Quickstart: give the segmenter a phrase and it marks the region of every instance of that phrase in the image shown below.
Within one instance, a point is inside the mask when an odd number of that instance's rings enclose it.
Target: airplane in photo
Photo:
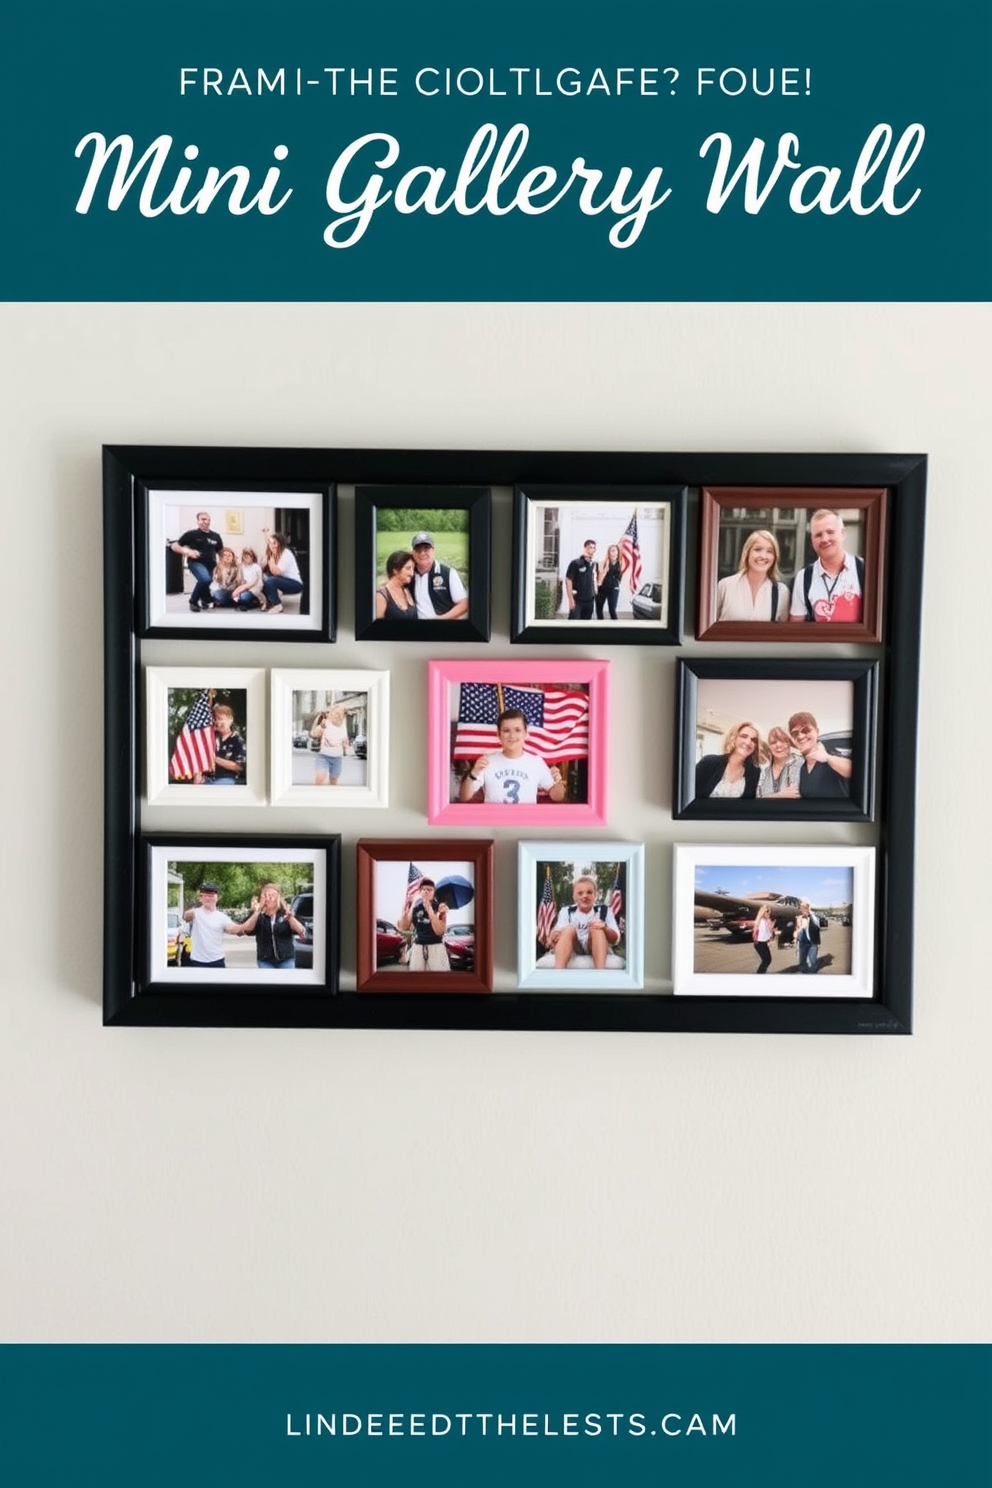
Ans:
[[[712,928],[726,930],[733,939],[748,939],[751,935],[756,914],[763,904],[767,907],[779,930],[787,933],[794,925],[802,901],[797,897],[773,891],[763,891],[747,896],[736,896],[719,888],[713,891],[696,888],[694,899],[694,923],[707,924]],[[812,912],[819,916],[821,928],[827,923],[827,915],[820,909],[812,905]]]

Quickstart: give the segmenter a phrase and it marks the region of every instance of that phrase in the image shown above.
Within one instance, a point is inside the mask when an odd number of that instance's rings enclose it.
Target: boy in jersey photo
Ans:
[[[499,713],[496,723],[497,734],[502,748],[501,753],[479,757],[461,783],[458,797],[461,802],[483,801],[489,804],[536,804],[538,789],[545,789],[551,801],[559,802],[564,799],[566,789],[558,767],[549,767],[541,757],[526,751],[527,723],[524,713],[518,709],[507,709]]]
[[[604,969],[610,949],[620,941],[620,933],[613,912],[605,902],[597,901],[597,886],[594,878],[583,875],[573,881],[573,903],[562,906],[550,938],[550,945],[554,952],[556,970],[566,968],[573,955],[578,954],[591,956],[595,969]]]

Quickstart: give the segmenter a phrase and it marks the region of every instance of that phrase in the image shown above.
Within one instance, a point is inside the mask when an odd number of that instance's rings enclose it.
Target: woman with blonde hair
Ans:
[[[757,790],[757,797],[780,800],[800,798],[800,779],[804,761],[793,751],[791,738],[786,730],[774,725],[769,731],[767,742],[770,758],[761,769]]]
[[[767,905],[762,905],[754,921],[752,933],[754,947],[759,959],[759,963],[755,974],[765,974],[771,962],[771,943],[775,935],[775,923]]]
[[[293,915],[289,904],[276,884],[270,882],[261,886],[257,895],[251,900],[251,913],[241,928],[241,933],[254,935],[256,943],[256,964],[259,969],[295,970],[295,937],[302,937],[305,933],[304,926]]]
[[[761,529],[749,534],[742,549],[737,572],[719,581],[717,585],[717,621],[746,622],[778,622],[787,620],[790,600],[789,588],[779,577],[780,550],[777,540],[771,531]]]
[[[724,737],[722,754],[704,756],[696,765],[695,780],[695,798],[755,798],[760,772],[757,761],[761,748],[760,732],[753,723],[743,722],[731,728]]]
[[[311,737],[320,741],[318,753],[315,760],[315,785],[337,785],[343,769],[343,757],[351,748],[346,723],[346,711],[341,705],[335,705],[318,713],[310,732]]]

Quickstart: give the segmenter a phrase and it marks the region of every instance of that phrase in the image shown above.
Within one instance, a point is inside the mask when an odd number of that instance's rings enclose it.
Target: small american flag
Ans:
[[[191,779],[196,773],[208,773],[213,770],[215,761],[215,738],[209,691],[205,688],[199,694],[189,711],[182,729],[176,740],[169,768],[170,775],[173,780]]]
[[[496,720],[501,709],[521,709],[527,721],[528,729],[525,751],[553,761],[584,758],[588,755],[589,699],[587,691],[523,689],[503,685],[501,705],[495,683],[467,683],[460,686],[459,719],[452,758],[474,760],[483,754],[499,752],[501,747],[496,729]]]
[[[619,546],[622,563],[626,564],[628,580],[632,593],[636,593],[641,581],[642,569],[641,553],[638,539],[637,512],[635,508],[629,523],[621,539]]]
[[[609,906],[622,936],[624,932],[625,922],[622,914],[623,900],[620,881],[620,866],[619,862],[616,866],[614,882],[610,893]]]
[[[555,902],[551,878],[550,866],[546,864],[545,879],[542,894],[537,913],[536,930],[537,940],[543,944],[547,944],[557,917],[557,907]]]
[[[424,872],[411,862],[409,866],[407,887],[404,908],[408,908],[417,899]]]

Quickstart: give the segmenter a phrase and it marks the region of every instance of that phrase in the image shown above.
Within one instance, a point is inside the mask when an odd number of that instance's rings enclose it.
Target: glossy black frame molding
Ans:
[[[879,665],[874,660],[711,660],[679,658],[676,675],[676,745],[674,753],[673,818],[728,821],[756,821],[769,824],[779,821],[872,821],[874,813],[875,724]],[[699,679],[824,681],[851,681],[854,687],[852,736],[854,755],[849,797],[819,802],[815,799],[780,800],[696,798],[695,789],[694,745],[697,716],[697,695]]]
[[[916,762],[927,461],[923,454],[870,454],[292,449],[217,450],[194,447],[109,446],[104,449],[105,575],[105,809],[104,1022],[122,1025],[150,1022],[131,987],[136,906],[136,612],[133,592],[135,475],[174,479],[228,478],[237,466],[257,480],[269,478],[306,483],[505,486],[566,483],[687,486],[784,485],[886,486],[888,490],[885,614],[877,738],[887,755],[879,796],[876,866],[876,958],[873,1000],[676,997],[670,994],[533,994],[377,996],[345,992],[300,1006],[284,1003],[270,1026],[761,1033],[910,1033],[912,1019]],[[234,1026],[262,1022],[247,999],[229,999],[224,1020]],[[203,1023],[194,1007],[170,1021]]]
[[[685,540],[687,491],[685,485],[621,485],[618,481],[594,486],[586,479],[576,485],[516,483],[513,498],[513,579],[510,642],[553,647],[578,644],[611,645],[677,645],[682,642],[685,584]],[[567,633],[561,625],[550,625],[535,620],[528,623],[527,612],[527,508],[530,501],[553,502],[557,500],[577,503],[614,501],[621,503],[668,505],[671,517],[668,572],[664,577],[669,597],[668,622],[666,626],[594,620],[571,622]]]
[[[304,1026],[322,1021],[316,1010],[337,996],[340,958],[341,839],[339,835],[305,834],[220,834],[214,833],[144,833],[136,842],[135,872],[138,912],[131,941],[132,966],[129,988],[120,987],[114,1007],[105,1006],[105,1023],[154,1026]],[[188,984],[182,991],[167,971],[162,981],[151,979],[149,934],[156,908],[149,902],[152,849],[173,848],[179,857],[185,851],[211,846],[272,853],[285,849],[305,850],[324,855],[325,877],[325,919],[320,929],[324,937],[326,975],[323,984],[309,984],[304,993],[282,983],[267,991],[260,982],[228,983],[213,990],[207,982]],[[118,936],[125,938],[119,924]]]
[[[138,447],[133,453],[141,452],[160,463],[132,471],[133,483],[134,575],[137,635],[141,638],[199,640],[198,634],[187,627],[151,624],[150,606],[149,493],[152,489],[180,492],[196,489],[230,495],[260,493],[313,495],[320,501],[322,558],[320,582],[310,599],[320,604],[320,620],[314,629],[268,628],[242,622],[222,626],[214,622],[202,634],[211,641],[244,640],[248,636],[276,642],[325,643],[336,640],[336,581],[337,559],[336,489],[333,481],[303,481],[287,479],[283,471],[273,473],[271,480],[259,479],[251,450],[212,448],[194,452],[203,457],[202,469],[178,479],[160,473],[176,450]]]
[[[488,641],[490,636],[491,592],[490,559],[491,537],[491,487],[424,485],[407,482],[400,485],[356,485],[355,494],[355,640],[382,640],[404,642],[449,642]],[[412,506],[465,510],[469,518],[469,611],[463,620],[419,620],[412,626],[403,621],[375,618],[376,562],[376,510]]]

